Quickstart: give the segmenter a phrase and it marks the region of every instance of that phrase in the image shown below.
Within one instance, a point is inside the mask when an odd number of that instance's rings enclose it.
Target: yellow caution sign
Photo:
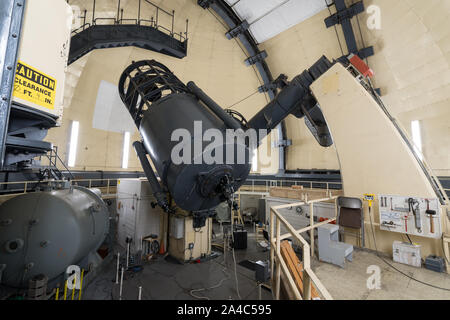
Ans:
[[[56,90],[57,81],[53,78],[20,61],[19,60],[17,66],[13,96],[43,107],[49,109],[53,110],[55,102]]]

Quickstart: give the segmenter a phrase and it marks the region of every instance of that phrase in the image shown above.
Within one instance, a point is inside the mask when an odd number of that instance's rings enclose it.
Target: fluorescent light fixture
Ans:
[[[411,126],[412,138],[414,146],[414,149],[417,155],[419,156],[420,160],[423,160],[422,149],[422,144],[421,129],[419,120],[415,120],[411,122]]]
[[[78,140],[79,128],[79,122],[77,121],[73,121],[72,124],[70,141],[69,152],[68,166],[70,167],[74,167],[75,165],[76,156]]]
[[[130,132],[125,132],[124,137],[123,152],[122,163],[122,167],[123,169],[127,169],[128,167],[129,156],[130,138]]]
[[[252,163],[252,172],[256,172],[258,169],[258,150],[256,147],[253,152]]]

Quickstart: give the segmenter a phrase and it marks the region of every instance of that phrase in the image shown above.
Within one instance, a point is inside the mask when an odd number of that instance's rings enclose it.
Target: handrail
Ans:
[[[291,224],[277,211],[287,206],[285,205],[270,207],[270,240],[271,244],[270,249],[271,276],[273,285],[275,284],[274,298],[280,300],[280,289],[281,271],[286,276],[289,287],[293,290],[294,294],[297,299],[311,300],[311,285],[314,284],[317,289],[325,300],[333,300],[331,295],[311,269],[311,256],[314,256],[314,237],[310,236],[310,245],[300,234],[308,231],[312,231],[322,225],[335,221],[337,216],[333,219],[328,220],[314,225],[314,203],[326,201],[335,200],[335,205],[337,209],[337,197],[331,197],[329,198],[320,199],[309,201],[307,200],[288,205],[291,207],[298,207],[306,204],[310,205],[310,227],[299,230],[295,230]],[[293,237],[302,246],[303,256],[303,295],[301,295],[281,255],[281,241]],[[281,222],[288,231],[288,234],[281,236]],[[274,269],[276,261],[276,274],[274,279]],[[276,230],[274,235],[274,225]]]
[[[171,13],[165,10],[148,0],[134,0],[138,2],[138,9],[137,18],[123,18],[124,10],[121,6],[121,0],[118,0],[117,11],[116,17],[95,17],[97,0],[93,0],[92,12],[92,19],[91,23],[86,23],[87,11],[85,8],[84,12],[84,16],[80,16],[83,20],[83,24],[72,31],[73,36],[87,29],[92,26],[98,25],[97,21],[111,20],[113,25],[122,25],[124,21],[131,21],[134,23],[125,23],[132,25],[140,25],[144,22],[150,22],[152,27],[156,29],[161,29],[167,31],[170,36],[174,38],[179,37],[181,42],[188,40],[188,18],[186,21],[186,28],[184,32],[174,32],[175,16],[175,9]],[[156,9],[155,18],[152,15],[151,20],[145,18],[141,18],[142,4],[147,4]],[[160,12],[161,12],[167,15],[171,18],[171,24],[170,29],[158,23],[160,19],[159,18]]]
[[[326,191],[333,190],[342,190],[343,183],[339,181],[319,181],[297,180],[277,180],[255,179],[247,179],[241,188],[244,187],[251,187],[251,192],[261,192],[261,190],[257,190],[259,186],[259,188],[264,188],[264,192],[269,193],[271,187],[286,187],[304,185],[309,186],[310,189],[325,189]],[[332,188],[332,186],[339,186],[341,187]]]
[[[160,10],[168,15],[173,17],[173,15],[161,8],[156,5],[150,1],[148,0],[143,0],[148,3],[159,10]]]
[[[117,181],[121,179],[117,178],[109,179],[103,178],[105,179],[99,178],[93,179],[73,179],[69,181],[72,185],[77,185],[81,183],[86,183],[88,188],[106,188],[106,195],[110,195],[111,187],[114,187],[113,183],[115,182],[117,187]],[[69,182],[66,180],[45,180],[43,181],[18,181],[4,182],[0,182],[0,186],[7,185],[15,185],[15,184],[24,186],[23,191],[19,192],[5,193],[7,194],[0,195],[0,197],[17,195],[24,194],[28,193],[28,185],[37,185],[48,182],[55,183],[62,183]],[[106,183],[106,186],[93,186],[94,182],[101,182],[102,185]],[[7,189],[3,191],[8,191]],[[10,190],[13,191],[15,190]]]

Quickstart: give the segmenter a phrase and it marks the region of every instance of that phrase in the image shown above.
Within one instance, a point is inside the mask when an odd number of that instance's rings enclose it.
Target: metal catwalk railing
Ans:
[[[92,0],[92,10],[83,9],[83,15],[79,17],[82,25],[75,27],[72,31],[72,35],[78,34],[92,26],[99,25],[120,25],[129,24],[152,27],[167,34],[181,42],[188,40],[188,28],[189,22],[187,18],[184,31],[175,32],[175,10],[169,12],[156,5],[148,0],[137,0],[137,12],[135,18],[124,18],[124,14],[128,13],[121,6],[121,0],[117,0],[117,12],[114,17],[97,16],[97,5],[100,0]],[[146,8],[151,8],[152,14],[149,16],[142,11]],[[160,21],[164,19],[162,15],[170,19],[170,23],[164,23]],[[73,1],[66,0],[70,5]],[[88,12],[91,17],[92,18],[88,19]]]
[[[311,257],[314,257],[314,237],[310,236],[310,244],[300,234],[307,232],[314,234],[314,229],[337,220],[337,197],[328,197],[330,198],[319,199],[310,201],[306,200],[297,203],[277,206],[270,208],[270,221],[269,226],[271,247],[270,245],[270,258],[272,286],[272,294],[276,300],[280,300],[281,272],[287,280],[285,283],[292,291],[296,299],[301,300],[311,300],[311,288],[313,284],[323,299],[328,300],[333,299],[329,292],[311,269]],[[294,280],[281,253],[281,241],[292,237],[294,242],[302,248],[303,278],[303,290],[299,290],[298,286]],[[287,208],[303,206],[304,205],[309,205],[310,219],[310,226],[296,231],[293,226],[286,220],[278,210]],[[324,202],[327,201],[335,201],[335,218],[320,223],[314,224],[314,203]],[[281,235],[281,223],[288,230],[287,234]]]
[[[342,182],[324,181],[297,180],[274,180],[252,179],[247,179],[243,186],[241,187],[241,191],[258,192],[262,192],[266,193],[270,192],[270,188],[275,187],[284,187],[301,186],[312,189],[335,190],[342,190]]]

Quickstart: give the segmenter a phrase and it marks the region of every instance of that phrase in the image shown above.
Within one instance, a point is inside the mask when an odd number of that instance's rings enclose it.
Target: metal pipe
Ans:
[[[142,300],[142,286],[139,286],[138,300],[140,300],[138,301]]]
[[[78,300],[81,300],[82,294],[82,290],[84,275],[84,268],[81,273],[80,284],[79,295]]]
[[[149,0],[145,0],[145,1],[154,7],[160,10],[170,16],[171,16],[171,14],[163,9],[154,4],[150,1]]]
[[[116,275],[116,279],[115,283],[118,284],[119,282],[119,276],[120,260],[120,253],[118,253],[117,256],[117,262]]]
[[[136,24],[140,25],[140,21],[141,9],[141,0],[139,0],[138,5],[138,20],[137,22],[139,22]]]
[[[173,10],[172,13],[172,23],[171,34],[173,37],[174,24],[174,20],[175,10]]]
[[[67,296],[67,280],[65,281],[64,290],[64,298],[62,299],[66,300]]]
[[[117,15],[117,19],[116,23],[119,24],[119,20],[120,6],[121,2],[122,1],[118,0],[118,4]]]
[[[59,300],[59,294],[60,289],[59,285],[60,287],[59,282],[56,289],[55,300]]]
[[[128,242],[127,245],[126,260],[126,267],[128,270],[129,266],[129,260],[130,246],[130,242]]]
[[[122,296],[123,280],[124,269],[122,266],[121,271],[121,278],[120,283],[119,296],[119,300],[122,300]]]
[[[95,14],[96,0],[93,1],[93,6],[92,21],[92,25],[94,25],[95,21]]]
[[[147,158],[147,153],[142,143],[137,141],[132,144],[135,149],[142,166],[145,174],[148,180],[154,196],[159,206],[163,208],[166,212],[170,211],[169,205],[165,194],[162,189],[150,164]]]
[[[258,295],[260,302],[262,299],[262,291],[261,289],[262,285],[260,282],[258,285]]]
[[[74,300],[75,293],[76,287],[76,274],[74,274],[74,276],[72,284],[73,285],[72,287],[72,291],[71,300]]]
[[[191,81],[187,84],[187,88],[200,100],[217,116],[230,128],[235,130],[242,129],[239,123],[227,113],[214,101],[202,90],[193,82]]]

